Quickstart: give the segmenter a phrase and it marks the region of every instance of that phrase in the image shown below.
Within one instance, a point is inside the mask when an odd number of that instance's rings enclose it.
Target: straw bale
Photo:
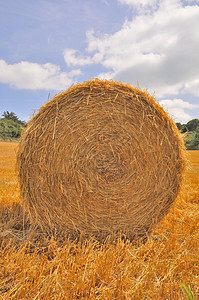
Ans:
[[[94,79],[83,83],[74,85],[67,90],[57,95],[50,101],[42,107],[29,123],[21,139],[18,156],[18,167],[21,192],[25,207],[29,210],[32,222],[37,223],[46,231],[60,231],[71,234],[106,235],[113,232],[122,232],[129,236],[146,232],[166,214],[179,193],[184,167],[184,153],[183,142],[173,121],[158,103],[147,92],[123,83],[105,80]]]

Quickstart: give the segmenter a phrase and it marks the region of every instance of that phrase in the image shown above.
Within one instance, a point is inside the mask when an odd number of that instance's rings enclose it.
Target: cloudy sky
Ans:
[[[55,94],[67,89],[71,84],[87,80],[91,77],[111,78],[117,81],[123,81],[148,90],[176,120],[185,123],[194,118],[199,118],[199,1],[180,0],[52,0],[0,0],[0,115],[6,110],[15,112],[23,120],[27,120],[32,113]]]

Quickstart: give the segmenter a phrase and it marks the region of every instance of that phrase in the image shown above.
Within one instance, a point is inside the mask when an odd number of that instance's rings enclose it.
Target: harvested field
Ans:
[[[199,151],[189,151],[190,167],[186,173],[186,182],[184,192],[177,200],[175,205],[164,219],[158,225],[145,243],[132,244],[128,241],[117,240],[114,244],[107,241],[101,244],[95,240],[82,241],[77,242],[68,240],[61,242],[52,237],[39,235],[39,228],[31,228],[28,218],[24,214],[20,207],[21,200],[19,196],[15,167],[17,143],[0,143],[0,231],[1,237],[0,260],[0,299],[175,299],[187,299],[181,287],[184,282],[189,288],[189,279],[196,300],[199,296],[199,266],[198,262],[199,250]],[[12,203],[16,203],[13,210]],[[28,243],[26,242],[31,231]]]

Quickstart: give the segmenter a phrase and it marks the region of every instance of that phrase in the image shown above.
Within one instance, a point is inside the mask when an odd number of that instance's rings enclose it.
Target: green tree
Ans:
[[[14,121],[15,122],[19,124],[23,125],[26,123],[23,121],[19,120],[17,116],[14,112],[4,111],[2,115],[3,117],[3,118]]]
[[[176,125],[179,130],[183,129],[182,128],[182,124],[179,122],[177,122]]]
[[[189,132],[190,131],[196,131],[196,129],[199,125],[199,119],[194,119],[190,121],[186,124],[186,126]]]
[[[18,118],[14,112],[4,111],[3,115],[2,113],[3,118],[0,118],[0,140],[14,140],[18,139],[21,135],[21,134],[25,127],[25,122],[22,121],[18,119]]]

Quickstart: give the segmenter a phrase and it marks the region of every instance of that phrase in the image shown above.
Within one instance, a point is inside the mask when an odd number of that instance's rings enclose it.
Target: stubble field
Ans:
[[[186,295],[182,288],[184,283],[190,291],[190,282],[195,299],[199,299],[199,151],[188,151],[190,163],[187,171],[184,189],[169,213],[148,238],[146,242],[132,243],[128,241],[118,240],[114,242],[106,241],[102,243],[96,240],[78,241],[58,241],[54,238],[40,235],[26,229],[30,225],[26,215],[20,207],[21,202],[15,168],[16,156],[18,144],[0,142],[0,149],[0,282],[0,299],[175,299],[186,299]],[[33,235],[28,238],[28,234]]]

